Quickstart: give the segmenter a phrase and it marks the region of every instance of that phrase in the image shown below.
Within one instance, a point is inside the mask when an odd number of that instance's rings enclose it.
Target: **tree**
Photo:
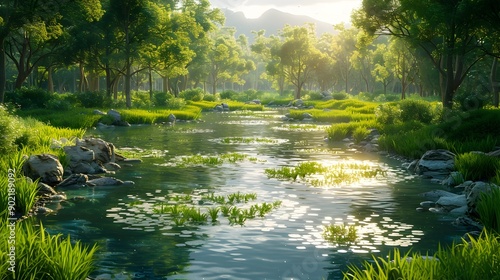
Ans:
[[[346,28],[343,24],[339,24],[334,26],[339,33],[334,39],[332,43],[333,53],[333,58],[335,62],[335,68],[337,72],[337,75],[344,84],[344,89],[346,93],[350,93],[349,86],[349,80],[351,72],[353,68],[351,61],[351,57],[356,49],[357,37],[358,30],[354,28]]]
[[[372,34],[386,34],[403,38],[413,46],[422,48],[439,71],[442,82],[442,102],[445,107],[451,108],[453,104],[453,98],[458,88],[472,67],[482,58],[483,54],[478,52],[482,42],[477,35],[480,28],[478,20],[481,16],[480,12],[477,8],[475,1],[462,0],[440,1],[424,0],[420,1],[404,0],[396,1],[374,0],[364,0],[361,9],[353,13],[353,21],[356,26]]]
[[[37,36],[33,32],[35,28],[47,31],[53,29],[52,31],[64,27],[62,23],[65,19],[62,15],[66,12],[70,11],[84,15],[89,19],[94,19],[99,18],[102,14],[101,5],[99,0],[81,0],[71,1],[67,0],[57,1],[18,0],[14,1],[4,1],[0,6],[0,103],[4,102],[5,89],[6,83],[6,42],[10,36],[22,35],[25,40],[27,35],[30,40],[29,44],[25,41],[20,43],[19,55],[26,55],[27,48],[31,46],[33,36]],[[49,38],[50,31],[46,34],[41,34],[37,39],[39,43]],[[22,71],[20,79],[25,75],[25,71]],[[21,60],[25,66],[26,61],[24,58]],[[22,65],[18,62],[20,67]]]
[[[388,49],[386,44],[377,44],[374,53],[373,61],[374,65],[373,69],[371,73],[375,80],[376,81],[382,83],[384,95],[387,93],[387,87],[393,78],[393,73],[392,68],[388,65],[387,60],[389,54]]]
[[[295,98],[300,100],[301,96],[301,92],[305,83],[311,80],[313,74],[317,66],[321,60],[322,54],[315,48],[315,31],[313,26],[303,27],[297,27],[285,26],[282,32],[282,36],[284,37],[284,42],[280,49],[279,55],[281,64],[283,65],[284,74],[288,81],[294,85],[296,89]]]

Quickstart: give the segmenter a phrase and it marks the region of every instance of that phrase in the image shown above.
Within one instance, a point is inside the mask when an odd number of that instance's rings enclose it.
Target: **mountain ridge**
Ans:
[[[287,24],[291,26],[302,26],[307,23],[313,23],[316,27],[316,32],[318,36],[324,33],[335,33],[335,31],[332,24],[326,23],[307,16],[290,14],[274,9],[270,9],[263,13],[260,17],[252,19],[253,18],[246,18],[243,12],[235,12],[228,9],[221,9],[226,17],[225,27],[234,27],[236,30],[236,37],[242,34],[247,36],[252,41],[254,37],[252,31],[256,31],[265,30],[265,36],[278,35],[280,30],[282,30]]]

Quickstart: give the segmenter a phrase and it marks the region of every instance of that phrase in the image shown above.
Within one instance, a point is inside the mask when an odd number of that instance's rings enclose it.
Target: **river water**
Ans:
[[[133,180],[135,185],[100,187],[66,191],[69,197],[83,196],[87,199],[50,206],[59,209],[56,214],[39,218],[50,233],[63,233],[89,244],[98,243],[97,266],[91,277],[98,279],[341,279],[348,265],[357,265],[374,256],[385,256],[396,247],[405,252],[409,250],[433,253],[440,244],[448,244],[459,239],[465,231],[451,225],[452,216],[415,210],[424,199],[419,194],[441,187],[406,172],[399,161],[386,156],[358,152],[347,148],[346,143],[330,143],[324,140],[327,124],[283,122],[279,117],[285,112],[270,111],[254,113],[204,113],[203,122],[179,123],[174,126],[160,125],[138,125],[130,127],[102,128],[89,131],[89,135],[100,137],[120,148],[132,148],[150,155],[139,164],[126,165],[113,176],[123,180]],[[281,205],[264,216],[246,220],[243,225],[232,224],[219,213],[219,222],[202,224],[177,223],[168,215],[155,213],[154,209],[163,201],[167,204],[186,203],[203,211],[213,204],[202,198],[208,194],[225,196],[236,192],[257,194],[257,199],[253,203],[281,201]],[[305,161],[326,164],[346,162],[374,165],[387,172],[385,176],[333,185],[317,187],[300,178],[296,181],[271,179],[265,174],[266,169],[293,166]],[[357,241],[349,244],[336,244],[326,241],[322,234],[324,226],[331,224],[355,225],[358,233]],[[196,155],[212,156],[233,153],[248,155],[247,159],[234,163],[186,166],[176,165],[181,157]],[[183,202],[173,202],[172,198],[188,198]],[[224,139],[236,140],[228,143]]]

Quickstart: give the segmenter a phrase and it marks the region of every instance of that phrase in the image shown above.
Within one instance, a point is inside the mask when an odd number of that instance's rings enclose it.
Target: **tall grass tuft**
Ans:
[[[41,224],[37,230],[30,222],[25,221],[16,224],[16,266],[15,279],[61,279],[76,280],[85,279],[91,273],[94,268],[94,255],[97,250],[97,246],[90,247],[83,245],[80,241],[72,242],[70,238],[63,239],[61,235],[49,235]],[[1,250],[0,257],[2,265],[8,262],[7,250],[10,245],[7,238],[1,238],[0,243]],[[4,221],[0,225],[0,231],[3,236],[8,236],[10,230]],[[0,279],[13,279],[8,276],[10,272],[5,269],[0,272]]]
[[[500,237],[487,231],[483,231],[480,237],[476,239],[471,237],[470,243],[465,240],[457,244],[453,244],[447,248],[439,247],[437,253],[432,256],[415,253],[409,253],[403,254],[396,248],[388,258],[374,257],[371,262],[365,261],[361,267],[354,265],[350,265],[348,271],[344,273],[344,279],[364,279],[368,280],[379,279],[412,279],[416,280],[423,279],[498,279],[498,271],[500,271],[500,262],[498,261],[500,249]]]
[[[489,230],[496,232],[497,234],[500,233],[500,187],[492,187],[490,192],[485,192],[481,194],[481,197],[476,206],[476,209],[479,215],[480,220],[483,225]]]
[[[474,152],[468,152],[470,153],[459,154],[455,159],[455,165],[456,169],[464,175],[465,180],[480,181],[489,181],[493,179],[497,174],[498,170],[500,170],[500,159],[495,157],[490,156],[482,153]]]

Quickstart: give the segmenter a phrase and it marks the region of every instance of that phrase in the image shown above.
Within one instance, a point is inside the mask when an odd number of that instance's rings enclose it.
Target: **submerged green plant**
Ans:
[[[322,234],[323,238],[329,242],[337,244],[354,243],[358,236],[356,227],[352,225],[348,226],[344,224],[333,224],[325,226]]]

